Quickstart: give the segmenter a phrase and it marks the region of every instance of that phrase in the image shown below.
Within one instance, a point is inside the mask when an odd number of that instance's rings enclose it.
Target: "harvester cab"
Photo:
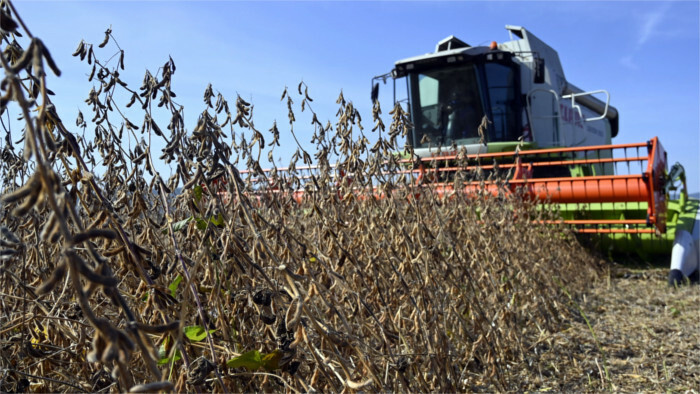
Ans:
[[[453,145],[465,148],[468,153],[483,153],[512,150],[518,143],[525,142],[530,148],[543,147],[563,147],[608,145],[618,132],[618,111],[609,104],[609,94],[603,90],[584,92],[566,80],[557,52],[524,28],[516,26],[505,26],[514,39],[500,44],[494,42],[489,46],[472,46],[453,36],[443,39],[436,45],[435,52],[398,61],[390,74],[394,81],[405,77],[407,97],[414,126],[409,141],[418,156],[429,156],[436,151],[443,151]],[[484,114],[489,121],[482,136],[477,132]],[[375,79],[386,78],[389,74]]]
[[[658,138],[636,144],[612,145],[612,139],[618,134],[619,122],[618,110],[609,104],[610,96],[606,90],[584,91],[567,81],[557,52],[523,27],[507,25],[510,41],[474,47],[452,35],[438,42],[434,52],[397,61],[392,72],[373,78],[373,100],[379,94],[377,81],[393,79],[396,103],[396,83],[406,83],[406,104],[411,115],[412,125],[406,143],[420,160],[419,171],[453,171],[458,151],[466,154],[476,167],[488,171],[509,170],[508,187],[533,199],[557,204],[563,220],[580,233],[592,234],[604,250],[638,254],[649,261],[672,257],[669,283],[676,283],[688,277],[695,279],[700,268],[700,200],[688,198],[682,165],[676,163],[669,174],[666,154]],[[461,186],[468,192],[486,188],[495,194],[498,185],[482,180]],[[444,175],[430,186],[443,195],[454,191],[448,183],[449,175]]]

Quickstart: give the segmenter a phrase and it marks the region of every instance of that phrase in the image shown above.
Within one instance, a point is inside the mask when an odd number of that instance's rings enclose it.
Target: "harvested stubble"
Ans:
[[[669,289],[666,282],[667,268],[647,268],[639,270],[623,266],[612,266],[610,281],[600,281],[587,291],[580,304],[586,312],[596,334],[602,352],[606,354],[611,378],[609,383],[600,381],[599,367],[596,362],[602,367],[601,352],[589,344],[591,335],[585,324],[574,323],[560,335],[551,338],[550,343],[552,351],[541,358],[540,375],[528,377],[528,383],[540,388],[546,387],[561,391],[568,391],[585,389],[592,391],[606,387],[625,392],[658,392],[665,391],[697,393],[700,388],[700,286],[685,286],[675,289]]]
[[[542,339],[555,334],[578,313],[564,292],[578,294],[601,271],[563,226],[540,226],[531,221],[552,215],[523,200],[504,194],[497,197],[456,195],[443,201],[398,173],[402,168],[391,153],[408,126],[406,113],[396,106],[388,131],[381,122],[379,102],[373,108],[377,144],[369,146],[356,109],[340,95],[336,124],[323,126],[312,109],[306,85],[298,85],[300,108],[312,118],[315,162],[322,168],[310,181],[294,170],[299,159],[310,165],[312,155],[300,145],[286,174],[272,172],[272,184],[306,188],[307,200],[297,205],[282,193],[273,198],[259,193],[266,187],[254,184],[266,148],[271,154],[280,133],[274,124],[270,146],[253,124],[251,105],[238,97],[232,113],[226,100],[209,86],[205,92],[206,107],[192,133],[187,131],[170,82],[176,66],[171,58],[155,76],[149,72],[136,92],[119,78],[125,51],[119,50],[116,65],[100,62],[91,44],[81,42],[75,56],[88,63],[99,89],[89,92],[94,138],[80,138],[61,122],[46,95],[44,63],[57,72],[47,49],[23,27],[32,44],[25,53],[17,41],[3,47],[4,97],[13,97],[26,120],[23,149],[15,148],[9,136],[3,148],[2,262],[1,277],[1,391],[116,391],[191,390],[210,391],[314,390],[431,391],[511,390],[521,388],[523,375],[540,363]],[[154,147],[145,143],[161,138],[166,145],[159,160],[177,164],[177,173],[167,181],[158,176]],[[229,367],[226,362],[255,349],[264,357],[244,367]],[[184,337],[183,330],[194,325],[211,329],[205,340]],[[285,89],[291,134],[296,118],[292,94]],[[217,188],[211,180],[226,176],[225,195],[206,192]],[[132,98],[125,107],[114,100],[117,90]],[[10,2],[3,2],[3,11],[21,23]],[[371,198],[370,188],[381,188],[384,199]],[[89,127],[81,113],[75,127]],[[140,128],[125,117],[144,119]],[[243,177],[237,168],[247,168],[252,175]],[[156,119],[171,119],[166,129]],[[102,48],[113,38],[108,29]],[[352,175],[336,182],[339,172]],[[457,174],[477,179],[484,174]]]

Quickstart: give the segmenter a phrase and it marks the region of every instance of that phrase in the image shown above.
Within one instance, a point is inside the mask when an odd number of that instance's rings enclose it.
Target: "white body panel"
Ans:
[[[682,230],[677,230],[674,242],[671,258],[671,270],[677,269],[682,272],[684,276],[689,276],[695,271],[700,269],[700,210],[696,217],[692,233]]]
[[[571,98],[562,97],[573,91],[581,91],[566,80],[557,52],[524,28],[516,26],[506,26],[510,33],[522,38],[499,44],[498,49],[516,53],[515,61],[521,64],[521,90],[528,98],[528,117],[531,140],[541,147],[561,147],[602,145],[611,143],[611,130],[607,119],[591,120],[602,115],[583,105],[580,97],[573,104]],[[535,55],[544,60],[544,82],[539,84],[533,82],[535,66]]]
[[[559,102],[559,140],[561,146],[580,146],[599,145],[610,144],[610,139],[606,137],[607,128],[604,120],[596,120],[590,121],[587,119],[596,118],[598,114],[583,106],[577,106],[581,109],[580,114],[577,109],[572,107],[570,100],[564,99]]]

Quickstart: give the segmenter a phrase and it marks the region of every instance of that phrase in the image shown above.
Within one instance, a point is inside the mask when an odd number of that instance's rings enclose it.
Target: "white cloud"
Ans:
[[[660,8],[644,16],[643,21],[641,25],[637,42],[637,49],[641,48],[648,40],[660,33],[658,27],[670,7],[671,1],[665,1]]]
[[[660,7],[653,11],[642,16],[641,18],[641,22],[638,28],[638,36],[634,47],[631,52],[621,58],[620,63],[624,66],[630,69],[637,69],[638,67],[634,60],[636,53],[650,40],[661,35],[665,35],[659,28],[659,27],[670,7],[672,1],[664,1]]]
[[[620,63],[625,67],[626,67],[630,69],[638,69],[638,67],[636,63],[634,63],[632,55],[629,55],[625,56],[620,59]]]

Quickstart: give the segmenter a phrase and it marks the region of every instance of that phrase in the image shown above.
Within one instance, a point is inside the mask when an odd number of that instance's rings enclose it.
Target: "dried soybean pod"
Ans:
[[[94,57],[93,46],[92,44],[89,46],[87,58],[88,62],[88,64],[92,64],[92,60]]]
[[[103,41],[97,46],[100,48],[104,48],[107,44],[108,43],[111,32],[111,28],[108,28],[105,32],[105,36]]]
[[[31,194],[18,206],[11,212],[15,216],[23,216],[28,213],[30,209],[34,207],[40,196],[40,192],[37,188],[37,191]]]
[[[173,383],[169,381],[161,381],[145,384],[141,384],[133,386],[129,389],[128,393],[144,393],[166,391],[171,391],[174,387]]]
[[[160,334],[165,333],[170,331],[174,331],[178,329],[180,323],[179,319],[167,324],[153,326],[142,323],[138,322],[137,321],[136,325],[138,329],[147,333],[154,334]]]
[[[89,230],[95,228],[107,219],[108,214],[106,210],[101,210],[97,215],[95,219],[91,222],[87,228]]]
[[[2,259],[9,258],[9,257],[18,253],[18,251],[14,249],[2,249],[4,250],[0,250],[0,259]]]
[[[124,245],[116,248],[110,249],[102,253],[104,255],[102,256],[109,257],[114,256],[124,251],[125,249]]]
[[[140,154],[140,155],[133,159],[133,163],[135,164],[139,164],[146,158],[147,158],[148,153],[147,151]]]
[[[302,302],[301,298],[297,297],[296,304],[293,302],[291,302],[287,311],[285,315],[285,323],[286,327],[290,330],[295,330],[296,326],[300,319],[302,310]],[[293,306],[297,307],[293,310],[292,308]],[[292,311],[294,312],[292,315]]]
[[[0,232],[4,238],[6,240],[13,244],[17,245],[21,243],[21,242],[13,232],[8,228],[4,226],[0,226]]]
[[[150,124],[152,129],[156,134],[157,135],[163,137],[163,134],[161,130],[153,119],[149,117]]]
[[[88,362],[94,363],[98,361],[102,358],[102,354],[104,353],[106,345],[107,345],[102,334],[98,330],[95,334],[92,344],[92,350],[88,353],[86,358]]]
[[[66,257],[72,259],[76,264],[79,272],[88,280],[103,286],[110,287],[115,287],[118,283],[117,279],[112,276],[107,276],[101,275],[93,271],[84,261],[80,256],[71,251],[66,253]]]
[[[62,234],[61,233],[59,230],[60,230],[60,225],[57,225],[54,229],[54,230],[48,237],[48,241],[52,243],[57,243],[60,238]]]
[[[136,250],[139,253],[145,256],[151,257],[152,253],[150,250],[146,249],[135,243],[132,243],[132,245]]]
[[[57,66],[49,51],[43,43],[42,41],[37,39],[37,45],[42,55],[49,67],[56,76],[61,76],[61,71]],[[91,50],[92,52],[92,47]]]
[[[83,44],[82,49],[79,54],[81,62],[82,61],[83,61],[88,53],[88,49],[89,45],[85,44]]]
[[[14,62],[10,67],[12,72],[16,73],[28,66],[31,59],[31,54],[33,54],[33,41],[28,48],[22,53],[21,57]]]
[[[20,188],[10,193],[6,194],[2,196],[2,201],[8,204],[16,201],[27,196],[31,193],[40,193],[40,190],[34,190],[39,189],[40,181],[35,173],[32,177],[29,182]]]
[[[76,57],[82,54],[84,50],[85,43],[84,40],[81,40],[76,49],[72,55],[72,56]]]
[[[52,212],[49,218],[43,227],[40,235],[40,239],[44,241],[50,239],[52,235],[58,231],[59,225],[56,213]]]
[[[115,239],[117,235],[116,232],[110,229],[92,229],[76,234],[73,238],[73,244],[78,244],[89,240],[93,238],[98,238],[100,237],[110,239]]]
[[[105,349],[102,353],[100,358],[100,362],[107,363],[114,360],[118,358],[119,350],[118,343],[115,341],[110,341],[107,345]]]
[[[57,266],[56,266],[50,277],[37,289],[37,295],[41,296],[51,291],[65,275],[67,270],[65,261],[63,261]]]
[[[118,362],[124,364],[126,364],[129,360],[128,353],[124,351],[124,349],[123,348],[119,348],[118,355]]]
[[[183,191],[188,189],[193,185],[200,179],[202,174],[202,170],[200,166],[198,166],[194,176],[191,177],[182,187]]]
[[[84,294],[85,297],[89,298],[98,288],[102,287],[102,286],[94,282],[88,282],[86,286],[84,286],[82,290]]]
[[[137,348],[136,347],[135,343],[130,339],[128,335],[127,334],[120,330],[116,330],[115,334],[117,339],[121,345],[122,348],[129,351],[133,351]]]
[[[308,92],[308,86],[305,86],[304,93],[306,99],[310,102],[314,101],[313,100],[313,99],[309,97]]]
[[[126,105],[127,109],[128,108],[132,106],[134,104],[137,97],[137,94],[135,93],[133,94],[132,95],[130,100]]]

